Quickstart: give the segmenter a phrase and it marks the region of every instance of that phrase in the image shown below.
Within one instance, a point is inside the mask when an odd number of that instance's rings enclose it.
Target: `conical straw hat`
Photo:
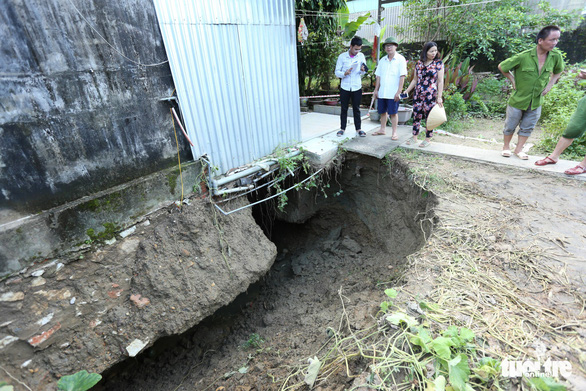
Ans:
[[[428,130],[432,130],[436,128],[442,124],[447,120],[445,109],[436,104],[430,111],[427,118],[426,123],[426,127]]]

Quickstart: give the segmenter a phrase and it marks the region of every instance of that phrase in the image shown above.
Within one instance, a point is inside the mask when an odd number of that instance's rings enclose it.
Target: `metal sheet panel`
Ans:
[[[300,118],[296,50],[294,8],[293,0],[223,0],[211,2],[206,0],[181,0],[175,1],[155,0],[155,5],[176,88],[181,110],[188,133],[195,145],[192,149],[195,159],[205,154],[221,173],[273,153],[275,148],[290,145],[300,140]]]

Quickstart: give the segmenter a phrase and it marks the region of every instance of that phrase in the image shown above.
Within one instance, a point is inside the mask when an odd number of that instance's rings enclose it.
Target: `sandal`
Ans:
[[[357,132],[358,136],[361,137],[366,137],[366,133],[364,131],[360,130],[358,131]]]
[[[548,156],[543,159],[535,161],[535,165],[540,166],[544,166],[550,164],[555,164],[558,162],[554,160],[550,157]]]
[[[391,140],[395,141],[398,140],[398,136],[397,135],[393,135],[391,138]]]
[[[529,156],[525,153],[521,151],[522,152],[516,153],[515,151],[515,154],[519,159],[524,160],[528,160],[529,158]]]
[[[511,155],[511,151],[508,149],[504,149],[506,150],[502,150],[501,155],[504,157],[510,157]]]
[[[418,146],[422,148],[429,146],[431,143],[430,141],[426,140],[425,140]]]
[[[336,135],[339,137],[343,136],[344,134],[344,130],[339,130]]]
[[[407,145],[411,145],[413,143],[417,142],[417,140],[412,138],[410,138],[404,143]]]
[[[386,135],[386,133],[384,132],[378,131],[376,131],[371,134],[371,135],[375,136],[382,135]]]
[[[565,174],[570,175],[577,175],[586,173],[586,167],[580,166],[582,165],[578,165],[575,167],[564,171]]]

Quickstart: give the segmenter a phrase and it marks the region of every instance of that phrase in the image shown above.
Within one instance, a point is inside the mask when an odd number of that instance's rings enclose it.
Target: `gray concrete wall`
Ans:
[[[177,149],[169,112],[170,103],[158,100],[171,95],[174,88],[168,63],[156,66],[141,66],[119,55],[109,43],[134,61],[143,64],[159,63],[167,60],[153,5],[150,0],[122,0],[114,2],[95,0],[3,0],[0,9],[0,115],[0,224],[30,215],[177,164]],[[180,149],[184,159],[192,157],[183,137],[179,134]]]
[[[0,275],[31,263],[31,256],[43,257],[85,238],[85,230],[92,228],[99,231],[104,221],[113,221],[120,228],[130,223],[124,211],[133,210],[135,219],[139,209],[152,210],[151,206],[122,204],[109,216],[65,220],[72,207],[69,203],[78,204],[83,197],[94,199],[98,193],[177,165],[177,146],[170,114],[171,102],[159,100],[172,95],[174,87],[152,0],[122,0],[114,2],[95,0],[3,0],[0,9],[0,232],[3,240],[0,249]],[[192,160],[191,152],[181,132],[177,128],[180,152],[183,163]],[[154,202],[170,201],[169,194]],[[112,47],[123,53],[128,59],[119,54]],[[54,217],[53,211],[58,211],[59,218]],[[161,63],[154,66],[143,65]]]

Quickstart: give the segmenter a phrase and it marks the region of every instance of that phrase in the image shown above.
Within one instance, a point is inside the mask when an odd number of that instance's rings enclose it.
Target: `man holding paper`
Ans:
[[[338,58],[335,70],[335,75],[341,79],[340,88],[341,110],[340,118],[342,123],[340,129],[337,133],[337,136],[343,136],[347,125],[347,114],[350,100],[352,103],[353,113],[356,132],[361,137],[366,137],[365,132],[361,130],[361,124],[360,105],[362,97],[362,84],[361,77],[367,70],[365,56],[360,52],[362,47],[362,39],[356,36],[351,41],[349,50],[341,54]]]

